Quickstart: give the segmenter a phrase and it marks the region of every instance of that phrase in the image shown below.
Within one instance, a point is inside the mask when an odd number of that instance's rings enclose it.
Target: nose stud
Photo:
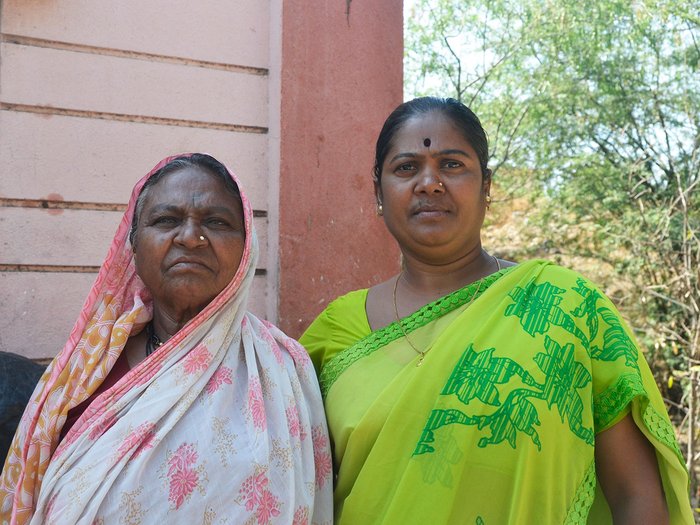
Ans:
[[[206,237],[202,235],[200,235],[199,238],[199,240],[204,241],[206,240]]]

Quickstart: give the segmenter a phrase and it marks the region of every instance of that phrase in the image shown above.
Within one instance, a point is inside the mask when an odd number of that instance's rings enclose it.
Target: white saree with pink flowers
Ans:
[[[60,434],[69,410],[90,397],[109,373],[130,335],[140,332],[152,317],[152,300],[136,273],[128,237],[136,199],[144,182],[170,159],[165,159],[135,186],[129,205],[111,247],[66,346],[52,362],[37,387],[21,421],[0,480],[0,522],[13,524],[66,523],[86,524],[151,523],[306,524],[331,522],[332,467],[326,424],[314,370],[304,349],[274,326],[245,310],[255,271],[258,250],[251,205],[241,191],[246,231],[245,251],[235,277],[217,297],[173,337],[101,394],[97,395],[61,441]]]

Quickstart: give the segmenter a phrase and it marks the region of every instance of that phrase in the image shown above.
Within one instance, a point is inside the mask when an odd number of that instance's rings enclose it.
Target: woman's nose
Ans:
[[[416,184],[415,191],[417,192],[436,193],[440,193],[444,192],[444,185],[440,177],[440,172],[438,168],[434,166],[426,165],[418,172],[418,180]]]
[[[198,221],[191,219],[186,219],[181,225],[175,238],[175,241],[184,246],[191,248],[198,247],[206,243],[206,238]]]

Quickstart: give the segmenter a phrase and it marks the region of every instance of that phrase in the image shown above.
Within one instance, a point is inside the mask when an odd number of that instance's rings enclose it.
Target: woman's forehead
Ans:
[[[461,133],[453,119],[441,112],[437,111],[432,111],[427,113],[415,115],[405,121],[403,125],[397,130],[397,135],[410,135],[416,133],[422,133],[425,131],[430,131],[448,133]]]
[[[392,140],[388,157],[401,151],[406,150],[411,151],[436,150],[458,147],[474,150],[471,142],[467,140],[464,133],[451,118],[440,112],[434,111],[429,113],[414,116],[407,120],[397,131]]]
[[[145,206],[151,206],[169,201],[214,202],[241,209],[241,198],[235,195],[232,191],[218,175],[212,174],[209,170],[196,166],[186,166],[165,175],[151,187],[146,197]]]

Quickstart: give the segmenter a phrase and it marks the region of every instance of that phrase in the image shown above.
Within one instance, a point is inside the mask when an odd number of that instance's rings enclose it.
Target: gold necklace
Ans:
[[[393,304],[396,322],[402,333],[404,338],[409,345],[420,357],[416,365],[417,368],[422,365],[425,356],[430,349],[423,351],[419,350],[411,341],[406,332],[402,324],[398,313],[397,302],[397,291],[398,283],[403,274],[403,269],[397,276],[393,289]],[[465,309],[469,307],[479,293],[483,281],[483,277],[479,282],[476,290],[470,299]],[[496,263],[497,267],[497,272],[501,270],[500,262],[493,254],[492,257]]]

